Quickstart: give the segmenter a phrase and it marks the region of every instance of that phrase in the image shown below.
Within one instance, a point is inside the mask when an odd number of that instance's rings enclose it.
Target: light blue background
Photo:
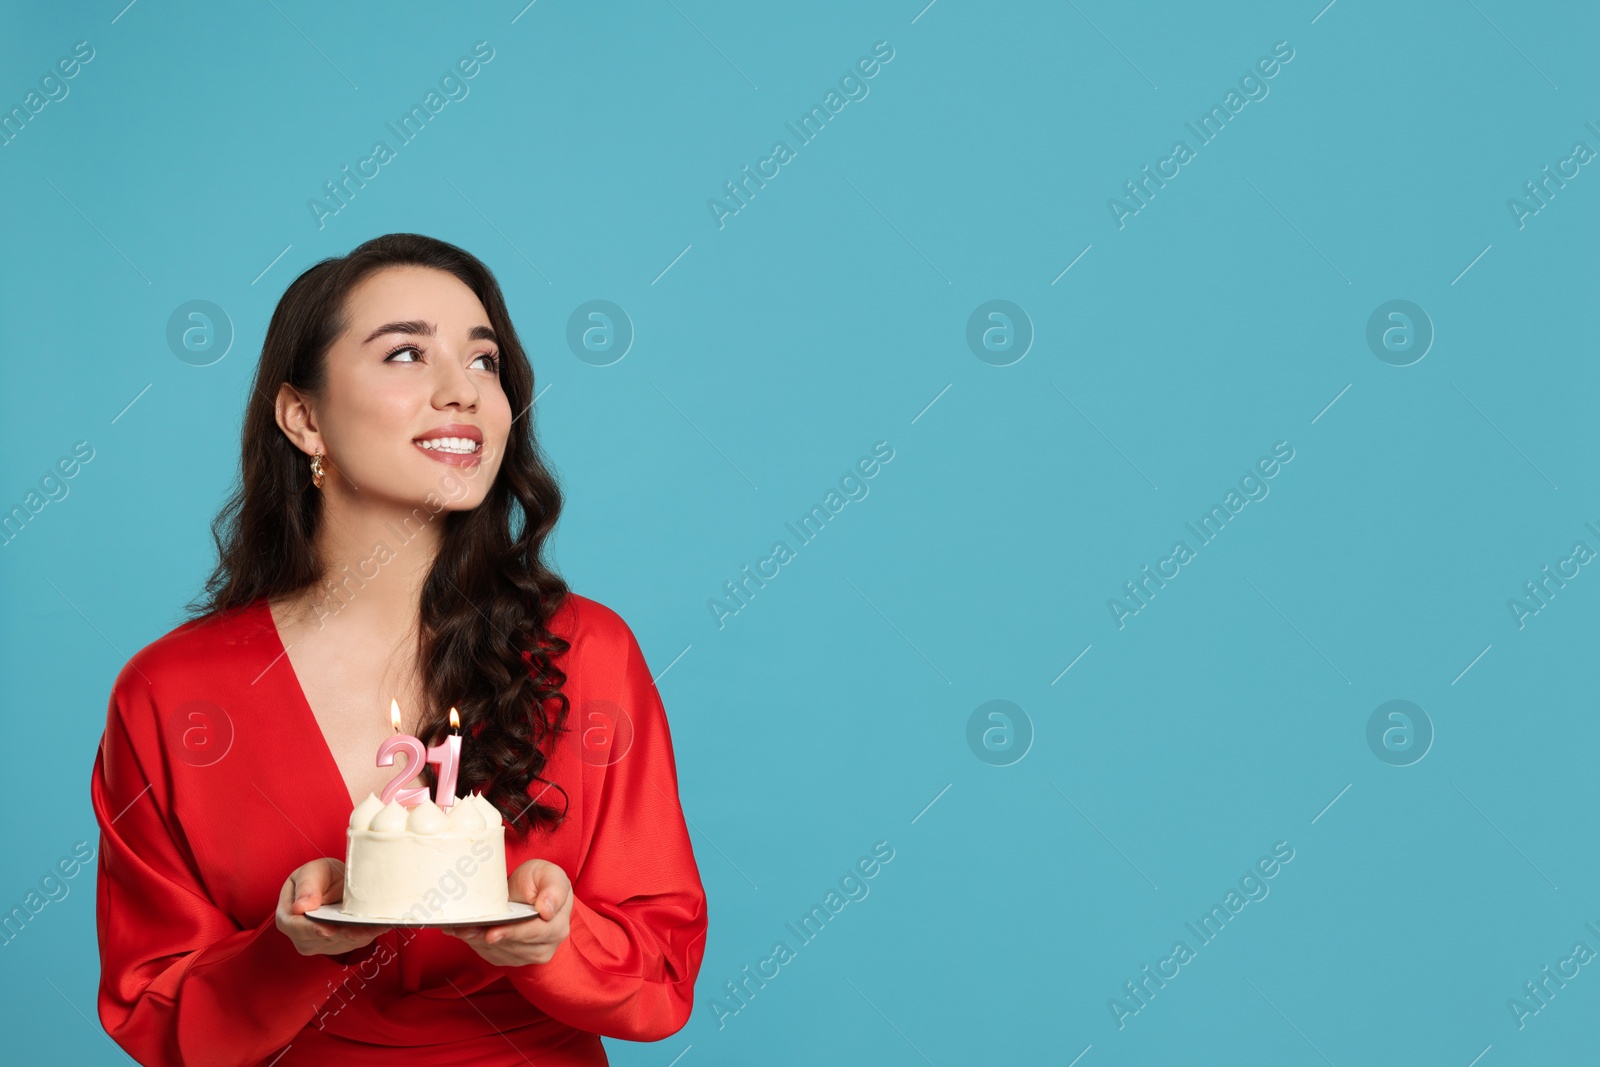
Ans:
[[[1600,926],[1600,861],[1592,847],[1596,578],[1588,566],[1520,629],[1506,602],[1600,524],[1593,437],[1596,168],[1587,166],[1519,230],[1506,202],[1600,123],[1593,7],[1550,3],[973,4],[492,3],[341,8],[290,0],[234,5],[10,5],[0,45],[0,105],[11,108],[80,39],[96,56],[0,155],[4,511],[81,439],[96,455],[0,554],[11,789],[0,905],[9,910],[76,841],[97,839],[86,788],[112,679],[130,654],[176,625],[212,562],[207,526],[236,474],[241,403],[273,304],[299,271],[385,231],[422,231],[471,249],[500,277],[543,392],[534,424],[569,493],[554,560],[575,589],[620,611],[659,673],[712,921],[692,1019],[656,1045],[607,1042],[617,1064],[924,1063],[1548,1064],[1593,1054],[1600,967],[1588,965],[1519,1030],[1506,1002]],[[3,949],[0,996],[19,1063],[124,1063],[97,1022],[92,870]],[[896,451],[869,487],[721,630],[706,605],[881,439]],[[305,205],[481,39],[495,59],[322,229]],[[1107,1001],[1154,963],[1279,840],[1296,850],[1269,888],[1120,1030]],[[1106,604],[1281,440],[1295,458],[1121,630]],[[826,930],[721,1028],[711,1003],[879,840],[896,855]],[[895,58],[722,229],[706,205],[881,40]],[[1122,229],[1106,205],[1281,40],[1295,58]],[[596,368],[566,347],[567,316],[597,297],[624,307],[638,334],[626,359]],[[1367,317],[1393,298],[1420,304],[1437,333],[1425,359],[1396,368],[1367,348]],[[1022,306],[1037,336],[1020,362],[997,368],[967,348],[967,317],[992,298]],[[220,304],[237,334],[225,358],[196,368],[167,348],[167,317],[195,298]],[[1367,718],[1391,698],[1418,703],[1437,734],[1421,762],[1392,767],[1367,746]],[[990,699],[1016,701],[1032,725],[1021,761],[992,767],[968,749],[968,716]]]

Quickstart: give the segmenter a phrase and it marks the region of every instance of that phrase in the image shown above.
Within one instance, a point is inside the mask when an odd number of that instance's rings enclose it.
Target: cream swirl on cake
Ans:
[[[347,853],[342,913],[365,917],[427,922],[462,922],[505,914],[509,906],[503,820],[499,810],[477,793],[460,798],[445,811],[426,796],[410,808],[393,801],[385,804],[371,793],[352,810],[347,833]]]

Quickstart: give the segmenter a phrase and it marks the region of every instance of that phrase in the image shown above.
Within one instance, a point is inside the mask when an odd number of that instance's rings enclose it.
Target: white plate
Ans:
[[[537,917],[537,911],[530,905],[514,901],[509,903],[507,911],[498,915],[466,920],[430,921],[376,918],[345,914],[338,904],[324,905],[305,913],[305,917],[317,920],[358,925],[374,925],[419,928],[455,926],[492,925],[524,920]]]

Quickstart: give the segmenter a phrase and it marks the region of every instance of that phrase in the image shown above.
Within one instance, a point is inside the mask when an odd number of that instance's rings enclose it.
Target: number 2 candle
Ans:
[[[403,787],[404,782],[416,776],[427,757],[423,743],[413,736],[398,733],[401,721],[397,700],[391,699],[391,722],[396,734],[383,742],[377,751],[376,765],[382,767],[394,765],[396,752],[404,753],[407,757],[404,769],[396,774],[385,786],[379,797],[380,801],[385,804],[395,801],[406,807],[414,806],[427,796],[426,786]]]

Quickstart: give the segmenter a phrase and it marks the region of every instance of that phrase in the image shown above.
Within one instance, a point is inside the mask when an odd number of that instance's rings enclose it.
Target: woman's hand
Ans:
[[[559,866],[548,861],[535,859],[522,863],[508,878],[508,892],[511,900],[533,905],[539,917],[495,926],[469,925],[442,928],[442,932],[462,939],[488,962],[500,966],[516,966],[547,963],[569,934],[573,897],[570,880]]]
[[[325,857],[306,864],[294,870],[284,884],[276,911],[276,926],[291,940],[302,955],[337,955],[367,946],[392,927],[375,925],[334,924],[305,918],[304,913],[324,905],[342,901],[345,866],[342,861]]]

